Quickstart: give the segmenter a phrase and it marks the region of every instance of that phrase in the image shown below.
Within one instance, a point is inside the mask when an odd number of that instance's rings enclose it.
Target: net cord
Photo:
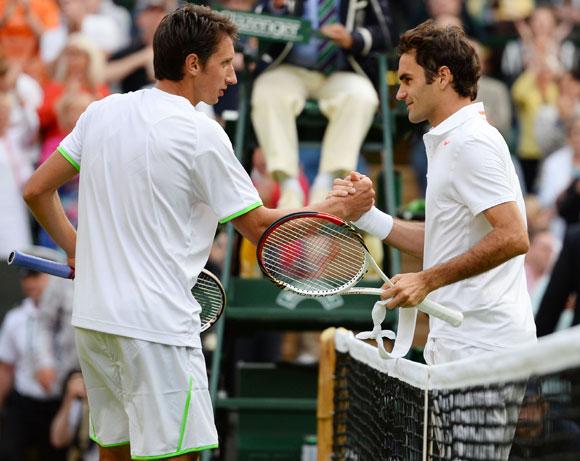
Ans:
[[[337,331],[335,338],[335,347],[340,352],[348,353],[354,358],[381,372],[409,383],[424,390],[449,389],[459,389],[464,387],[490,384],[527,379],[531,374],[540,376],[580,366],[580,326],[576,326],[539,339],[537,343],[524,345],[512,349],[478,355],[475,360],[471,358],[441,365],[428,366],[401,358],[386,360],[380,358],[376,348],[354,337],[352,332]]]

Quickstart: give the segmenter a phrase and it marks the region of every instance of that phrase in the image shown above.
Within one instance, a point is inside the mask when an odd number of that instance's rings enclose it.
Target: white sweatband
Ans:
[[[392,216],[383,212],[377,208],[373,206],[370,210],[363,214],[358,220],[353,222],[356,227],[378,238],[382,241],[386,239],[392,230],[394,224],[394,220]]]

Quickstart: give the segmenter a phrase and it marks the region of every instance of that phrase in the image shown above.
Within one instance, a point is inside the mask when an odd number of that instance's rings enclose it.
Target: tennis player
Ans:
[[[25,188],[25,198],[36,218],[67,254],[76,271],[73,319],[80,362],[88,393],[92,437],[100,446],[100,460],[158,459],[197,460],[199,451],[217,446],[218,441],[207,384],[206,369],[200,345],[199,306],[190,293],[196,277],[206,263],[217,224],[232,221],[245,237],[256,242],[266,226],[287,212],[266,209],[238,160],[222,127],[193,107],[201,101],[213,105],[236,80],[233,64],[236,28],[229,19],[204,7],[187,5],[164,17],[154,37],[154,67],[157,83],[154,88],[109,97],[91,104],[48,161],[37,170]],[[369,179],[347,201],[337,196],[311,208],[356,219],[372,206],[374,193]],[[80,170],[79,223],[77,233],[66,217],[57,194],[58,187],[77,174]]]
[[[522,194],[507,145],[498,131],[487,122],[483,104],[475,103],[480,66],[476,53],[459,27],[437,27],[431,20],[401,35],[398,49],[400,56],[398,72],[400,84],[396,97],[407,105],[409,120],[413,123],[429,122],[431,129],[424,137],[428,161],[428,185],[426,193],[426,218],[424,223],[399,220],[373,208],[354,224],[401,250],[423,259],[423,271],[396,275],[393,288],[385,287],[383,298],[390,299],[387,307],[415,306],[429,294],[431,299],[465,314],[463,324],[458,328],[431,316],[429,337],[424,353],[427,364],[438,364],[465,358],[482,352],[508,348],[536,341],[535,326],[524,274],[524,256],[529,246]],[[357,175],[353,175],[346,181],[336,181],[335,194],[343,193],[341,187],[351,187]]]

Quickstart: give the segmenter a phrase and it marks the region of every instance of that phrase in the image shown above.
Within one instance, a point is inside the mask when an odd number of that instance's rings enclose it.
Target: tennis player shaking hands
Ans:
[[[428,161],[428,185],[426,193],[426,218],[424,223],[396,219],[373,207],[354,224],[400,250],[423,259],[423,270],[416,273],[399,274],[393,277],[394,287],[385,286],[383,297],[389,308],[415,306],[426,297],[464,313],[464,322],[458,329],[436,318],[430,318],[430,331],[424,357],[429,364],[443,363],[487,351],[514,347],[537,340],[530,300],[526,288],[523,255],[529,250],[523,197],[507,145],[498,131],[487,122],[483,104],[475,103],[480,66],[477,54],[459,27],[438,27],[432,20],[402,34],[398,49],[400,58],[398,72],[400,83],[396,98],[406,104],[411,123],[429,122],[431,129],[424,137]],[[344,197],[359,178],[355,173],[343,180],[336,180],[332,195]]]
[[[153,41],[156,87],[125,94],[116,94],[91,104],[51,157],[36,171],[25,188],[24,197],[37,220],[66,252],[72,265],[76,266],[73,324],[82,372],[86,384],[91,417],[90,435],[99,446],[101,460],[151,459],[197,460],[201,451],[218,445],[200,339],[200,306],[189,293],[209,254],[217,224],[231,221],[241,233],[255,243],[269,224],[289,211],[265,209],[249,177],[236,158],[229,140],[220,125],[193,107],[201,101],[213,105],[236,80],[233,64],[236,27],[228,18],[205,7],[186,5],[167,15],[159,25]],[[362,177],[346,197],[332,197],[309,208],[356,220],[374,204],[374,193],[370,179]],[[80,172],[79,218],[77,231],[66,218],[56,190]]]

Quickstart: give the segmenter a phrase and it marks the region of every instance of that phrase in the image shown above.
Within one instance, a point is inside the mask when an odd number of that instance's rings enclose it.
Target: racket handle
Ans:
[[[462,324],[463,318],[463,314],[455,310],[451,309],[429,299],[425,299],[422,303],[416,306],[421,311],[427,314],[438,318],[447,322],[456,327]],[[339,293],[344,295],[345,294],[374,295],[381,296],[383,289],[381,288],[354,287],[345,292]]]
[[[463,319],[463,315],[461,312],[451,309],[429,299],[426,299],[416,307],[426,314],[436,317],[449,323],[455,327],[457,327],[462,324]]]
[[[74,269],[66,264],[59,263],[46,259],[30,255],[16,251],[10,253],[8,260],[8,264],[17,266],[31,270],[42,272],[63,278],[74,279],[75,273]]]

